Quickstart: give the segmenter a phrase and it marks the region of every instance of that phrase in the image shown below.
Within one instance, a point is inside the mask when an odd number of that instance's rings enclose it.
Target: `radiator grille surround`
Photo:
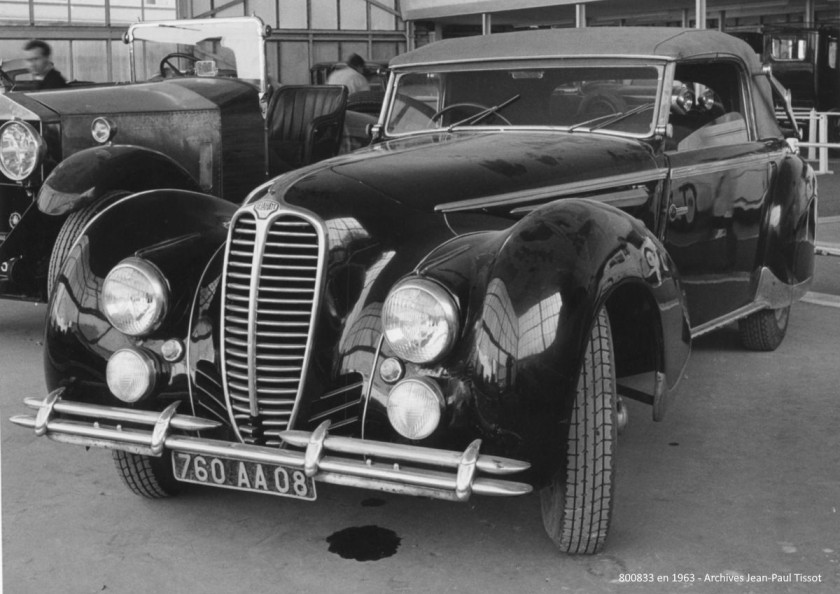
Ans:
[[[240,440],[246,443],[280,446],[280,431],[294,427],[309,361],[323,281],[323,263],[325,259],[325,235],[323,223],[309,213],[281,205],[272,200],[261,200],[238,211],[232,220],[225,255],[222,289],[221,336],[224,392],[231,422]]]

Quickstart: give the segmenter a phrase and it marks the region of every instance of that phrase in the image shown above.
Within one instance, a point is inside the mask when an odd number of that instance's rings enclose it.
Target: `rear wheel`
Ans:
[[[70,214],[62,226],[56,239],[51,255],[48,272],[47,282],[48,296],[51,296],[63,264],[76,240],[86,225],[104,208],[119,198],[129,194],[124,191],[113,191],[108,193],[81,209]]]
[[[131,491],[138,495],[149,498],[162,498],[176,495],[180,490],[179,485],[174,476],[169,458],[165,456],[159,458],[130,453],[116,449],[113,453],[113,458],[119,475]]]
[[[748,349],[760,351],[773,351],[780,345],[785,336],[789,321],[790,306],[782,308],[758,311],[739,321],[739,329],[742,345]]]
[[[558,470],[551,483],[541,491],[542,518],[547,533],[562,552],[573,554],[594,554],[602,549],[607,537],[611,517],[614,476],[614,453],[617,437],[617,419],[613,348],[609,320],[606,310],[602,308],[591,331],[577,383],[576,396],[567,441],[567,462],[564,468]]]

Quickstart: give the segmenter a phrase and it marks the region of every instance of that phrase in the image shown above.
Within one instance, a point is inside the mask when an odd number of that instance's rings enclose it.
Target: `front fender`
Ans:
[[[139,347],[159,358],[163,343],[171,338],[186,344],[194,290],[207,263],[224,242],[227,234],[226,225],[237,207],[213,196],[178,190],[159,190],[131,195],[113,204],[93,219],[73,247],[60,273],[49,305],[45,343],[45,371],[49,390],[68,383],[83,382],[88,389],[81,391],[92,403],[113,404],[105,384],[105,367],[110,356],[120,348]],[[113,266],[128,256],[139,256],[154,263],[167,279],[170,293],[168,312],[160,327],[148,336],[140,338],[126,336],[112,327],[100,309],[99,296],[104,279]],[[187,391],[186,365],[182,362],[163,367],[157,384],[159,396],[184,397]]]
[[[64,215],[82,208],[109,192],[116,190],[134,192],[162,188],[172,188],[200,192],[199,185],[184,168],[164,153],[133,145],[106,145],[80,151],[63,160],[52,172],[45,181],[37,196],[38,209],[43,213],[55,216]]]
[[[455,240],[428,258],[429,265],[422,272],[452,288],[466,310],[467,333],[451,359],[466,362],[463,372],[472,391],[470,408],[486,438],[502,453],[531,460],[538,485],[566,458],[564,450],[574,400],[577,375],[585,345],[597,311],[605,305],[612,317],[618,375],[630,375],[646,370],[664,375],[664,388],[674,389],[683,371],[690,349],[689,325],[673,262],[657,239],[641,222],[614,208],[594,201],[570,199],[557,201],[533,212],[505,232]],[[667,400],[670,390],[660,396]],[[657,403],[664,410],[666,402]]]

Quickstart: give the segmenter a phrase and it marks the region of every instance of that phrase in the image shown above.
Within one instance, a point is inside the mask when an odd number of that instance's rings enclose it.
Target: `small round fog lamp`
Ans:
[[[402,363],[398,358],[391,357],[384,360],[381,364],[379,370],[381,379],[389,384],[393,384],[402,379],[404,372],[404,367]]]
[[[139,401],[150,393],[154,385],[157,372],[154,360],[144,352],[133,349],[121,349],[112,355],[107,364],[106,373],[107,385],[114,396],[126,403],[133,403]]]
[[[395,430],[401,435],[412,440],[421,440],[432,434],[439,425],[444,407],[444,399],[440,389],[434,381],[428,378],[411,378],[400,382],[390,391],[387,407],[388,418]]]

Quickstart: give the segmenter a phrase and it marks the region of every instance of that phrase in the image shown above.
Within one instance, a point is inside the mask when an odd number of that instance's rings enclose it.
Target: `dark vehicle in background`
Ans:
[[[61,270],[49,308],[44,357],[48,395],[24,400],[36,413],[11,420],[58,441],[113,449],[118,472],[133,492],[153,498],[174,494],[184,482],[313,500],[318,482],[463,501],[474,495],[518,496],[539,489],[544,529],[564,553],[593,553],[605,546],[613,509],[618,431],[628,421],[625,397],[646,403],[658,422],[672,403],[695,337],[737,321],[746,348],[772,351],[784,340],[791,304],[805,293],[814,274],[815,174],[777,124],[772,96],[784,93],[745,43],[716,31],[629,27],[530,31],[442,41],[392,59],[387,95],[371,147],[277,177],[255,189],[240,207],[207,194],[175,189],[137,193],[108,208],[81,234]]]
[[[81,230],[103,207],[137,191],[172,188],[208,193],[231,202],[240,203],[257,182],[305,163],[295,140],[275,139],[276,134],[296,132],[317,139],[321,129],[336,126],[320,118],[307,102],[299,99],[293,122],[273,122],[270,86],[266,75],[265,40],[270,30],[256,16],[132,24],[124,38],[130,49],[131,83],[35,92],[10,92],[0,95],[0,297],[46,301],[60,265]],[[290,147],[298,152],[296,159],[270,159],[278,149],[287,157]],[[306,153],[311,160],[336,154],[338,142],[333,150]]]
[[[14,90],[21,91],[34,89],[34,81],[31,80],[31,76],[25,59],[14,59],[10,60],[0,60],[0,94]]]
[[[773,74],[791,93],[793,108],[815,109],[819,111],[840,111],[840,65],[838,65],[840,32],[840,26],[832,25],[809,27],[790,25],[763,25],[757,30],[734,30],[730,33],[748,42],[764,61],[772,66]]]

